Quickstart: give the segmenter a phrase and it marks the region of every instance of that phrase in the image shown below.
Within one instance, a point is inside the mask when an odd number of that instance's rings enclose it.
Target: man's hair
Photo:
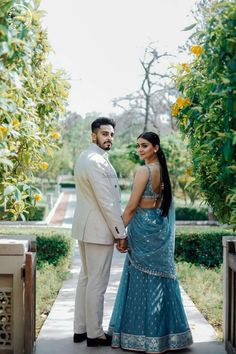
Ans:
[[[91,127],[92,132],[95,132],[97,128],[98,129],[99,129],[101,125],[111,125],[114,129],[116,125],[116,124],[114,120],[109,118],[104,117],[100,117],[98,118],[94,121],[92,122]]]

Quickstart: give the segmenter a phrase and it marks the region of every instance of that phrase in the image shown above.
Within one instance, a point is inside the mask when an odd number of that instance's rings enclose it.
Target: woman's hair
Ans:
[[[170,179],[165,156],[160,146],[160,139],[158,135],[156,133],[152,132],[145,132],[141,134],[140,134],[137,139],[141,138],[147,140],[154,146],[158,145],[159,149],[156,154],[161,165],[162,181],[164,184],[164,188],[162,192],[163,197],[162,200],[160,208],[161,208],[162,212],[162,216],[167,216],[171,204],[172,198],[172,191]]]

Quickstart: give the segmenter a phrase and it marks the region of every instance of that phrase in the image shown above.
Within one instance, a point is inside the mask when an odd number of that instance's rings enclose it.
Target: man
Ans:
[[[118,251],[126,251],[126,232],[122,217],[122,213],[120,205],[120,191],[117,176],[115,171],[108,159],[107,152],[111,149],[114,135],[115,122],[111,119],[101,117],[97,119],[91,124],[92,136],[92,143],[87,150],[81,153],[75,165],[75,178],[77,198],[77,204],[74,216],[72,228],[72,236],[78,240],[81,260],[81,268],[76,293],[74,323],[74,342],[81,342],[87,338],[87,346],[111,345],[111,337],[104,333],[102,325],[103,316],[104,296],[108,284],[112,257],[114,246],[114,242],[116,239]]]

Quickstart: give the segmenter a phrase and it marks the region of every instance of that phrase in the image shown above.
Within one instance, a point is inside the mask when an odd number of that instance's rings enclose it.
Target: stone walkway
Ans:
[[[65,281],[51,310],[49,315],[44,324],[40,332],[36,342],[36,354],[98,354],[116,354],[126,353],[120,349],[115,350],[109,347],[102,347],[88,348],[85,342],[78,344],[73,343],[72,339],[73,335],[73,318],[75,291],[80,267],[80,260],[77,246],[76,246],[74,260],[71,269],[71,278]],[[217,341],[214,330],[197,309],[191,300],[184,291],[181,291],[186,312],[192,331],[194,339],[194,344],[188,349],[177,351],[180,354],[226,354],[223,343]],[[124,255],[120,254],[115,249],[109,285],[105,296],[104,329],[106,329],[108,325],[118,285],[124,259]],[[67,206],[61,214],[61,218],[57,215],[58,226],[70,227],[75,203],[75,194],[67,192]],[[65,201],[62,197],[62,204]]]

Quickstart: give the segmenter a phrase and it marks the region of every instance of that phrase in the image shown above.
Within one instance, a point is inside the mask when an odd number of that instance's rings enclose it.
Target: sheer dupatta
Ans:
[[[175,212],[173,202],[172,204],[167,217],[161,217],[161,209],[146,209],[138,208],[128,228],[128,238],[129,248],[128,257],[131,264],[136,268],[146,273],[176,279],[176,273],[174,259],[175,227]]]

